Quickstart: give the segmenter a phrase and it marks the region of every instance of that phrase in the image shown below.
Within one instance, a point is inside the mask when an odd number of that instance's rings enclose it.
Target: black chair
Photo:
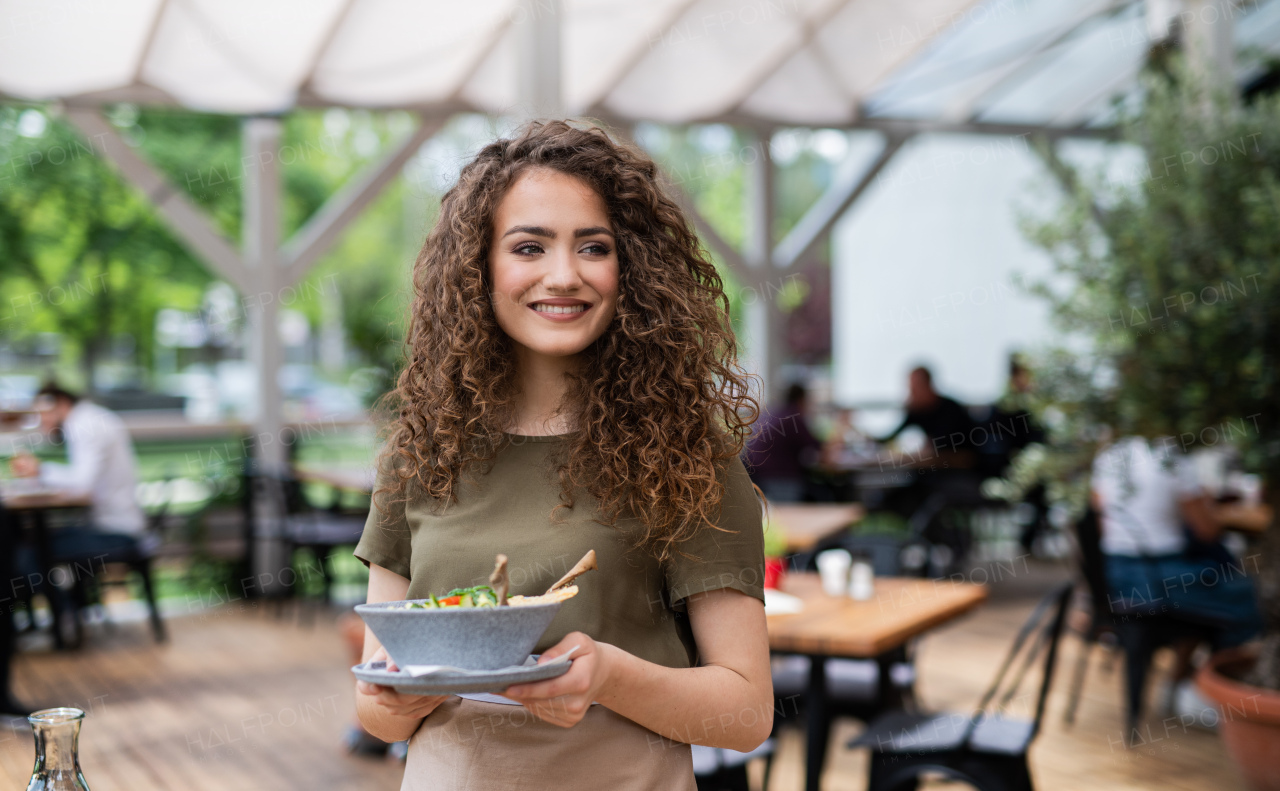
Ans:
[[[82,524],[50,531],[50,562],[67,570],[71,580],[70,601],[65,601],[50,580],[43,588],[54,610],[68,612],[74,625],[74,646],[83,644],[83,624],[80,616],[83,611],[101,603],[103,589],[110,586],[129,587],[131,575],[140,580],[147,608],[150,627],[155,641],[162,644],[168,637],[159,608],[153,574],[153,561],[156,550],[164,543],[164,524],[169,504],[167,500],[147,520],[146,530],[138,535],[100,532],[91,525]],[[114,578],[106,574],[108,565],[125,567],[125,577]],[[60,629],[60,619],[55,618],[54,629]]]
[[[913,655],[905,646],[877,659],[824,658],[827,696],[824,710],[828,733],[836,718],[847,717],[867,722],[886,711],[900,708],[913,709],[915,705],[914,682],[916,677]],[[789,719],[801,717],[805,710],[803,702],[808,685],[811,659],[805,655],[774,655],[772,673],[775,704],[775,730]],[[882,684],[881,673],[888,675]]]
[[[74,606],[78,611],[102,601],[102,588],[113,586],[128,586],[128,576],[121,579],[111,579],[105,576],[106,565],[117,564],[124,566],[128,574],[136,576],[141,582],[152,634],[156,642],[161,643],[167,639],[167,633],[159,610],[153,574],[153,554],[161,539],[159,526],[163,519],[163,511],[156,521],[150,522],[146,533],[140,536],[114,536],[117,545],[106,552],[89,549],[59,549],[56,536],[54,542],[54,562],[72,568]],[[81,622],[79,616],[75,620],[78,643],[82,640]]]
[[[1125,704],[1126,739],[1132,738],[1142,712],[1149,669],[1157,649],[1185,640],[1199,641],[1208,639],[1207,626],[1167,614],[1144,612],[1143,603],[1128,600],[1122,596],[1111,596],[1106,578],[1106,557],[1101,548],[1101,531],[1099,514],[1092,507],[1075,524],[1076,551],[1079,575],[1087,590],[1091,609],[1089,623],[1080,635],[1082,643],[1073,676],[1064,715],[1065,724],[1073,725],[1093,648],[1109,636],[1123,653],[1125,661],[1126,697]]]
[[[1073,725],[1093,649],[1107,637],[1112,645],[1116,644],[1117,638],[1110,614],[1110,604],[1107,599],[1107,585],[1105,577],[1105,559],[1100,548],[1100,526],[1097,512],[1089,507],[1075,525],[1077,572],[1087,592],[1090,608],[1088,624],[1078,633],[1081,645],[1071,683],[1067,704],[1064,713],[1064,722],[1068,725]]]
[[[982,791],[1033,791],[1027,756],[1028,750],[1040,727],[1052,679],[1065,615],[1073,588],[1067,583],[1046,596],[1021,628],[993,682],[971,715],[894,712],[874,721],[862,735],[850,742],[848,746],[871,748],[869,791],[890,791],[915,788],[924,774],[939,774],[950,780],[965,782]],[[1043,653],[1042,678],[1035,702],[1034,716],[1029,720],[1005,715],[1031,667]],[[1005,679],[1015,664],[1019,665],[1008,684]]]
[[[366,519],[366,514],[342,512],[335,503],[331,509],[316,508],[305,498],[301,482],[290,472],[267,472],[248,464],[245,475],[246,492],[251,502],[257,498],[274,497],[284,517],[277,538],[283,540],[291,569],[298,550],[308,550],[317,561],[323,582],[322,599],[327,606],[331,601],[331,591],[334,579],[331,556],[338,547],[356,545],[361,537]],[[296,592],[297,581],[309,578],[309,572],[293,569],[295,580],[286,580],[286,595],[291,596]],[[265,531],[255,531],[255,535],[266,535]],[[254,510],[251,503],[247,508],[252,514]]]
[[[752,759],[763,758],[765,762],[763,787],[767,788],[769,772],[775,745],[773,739],[768,739],[756,749],[746,753],[727,749],[692,745],[692,757],[695,779],[698,791],[750,791],[747,765]]]

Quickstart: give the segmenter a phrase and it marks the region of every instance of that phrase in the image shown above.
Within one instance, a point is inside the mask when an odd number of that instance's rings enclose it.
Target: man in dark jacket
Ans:
[[[961,454],[966,451],[972,451],[974,422],[965,407],[954,400],[937,392],[933,385],[933,378],[929,369],[920,365],[911,371],[909,377],[909,394],[906,406],[906,413],[900,425],[880,441],[886,443],[892,440],[908,427],[915,426],[921,429],[928,439],[929,447],[924,455],[941,456],[948,454]],[[967,466],[960,462],[954,466]]]

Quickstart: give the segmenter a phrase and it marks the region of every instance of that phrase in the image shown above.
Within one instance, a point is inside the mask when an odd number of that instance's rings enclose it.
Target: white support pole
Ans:
[[[1243,14],[1243,10],[1236,7],[1234,0],[1184,0],[1184,10],[1180,17],[1186,42],[1187,57],[1194,71],[1214,87],[1227,85],[1233,77],[1234,59],[1234,31],[1235,19]]]
[[[284,473],[289,460],[282,433],[283,419],[279,374],[284,358],[279,332],[279,298],[284,272],[278,255],[281,232],[281,181],[278,163],[282,125],[278,118],[245,118],[242,128],[243,149],[242,154],[244,201],[243,229],[244,255],[253,289],[244,295],[250,335],[250,354],[257,377],[257,394],[252,443],[258,471],[269,475]],[[263,584],[257,586],[257,593],[270,593],[279,588],[279,571],[287,562],[280,539],[283,515],[283,494],[264,477],[255,495],[254,506],[254,573]]]
[[[773,163],[770,154],[770,134],[762,131],[751,148],[757,155],[747,162],[747,233],[743,258],[747,268],[754,274],[753,283],[749,283],[743,292],[741,302],[744,306],[743,341],[748,367],[761,378],[759,397],[765,404],[772,404],[780,393],[778,370],[784,348],[782,315],[778,309],[776,288],[772,288],[768,278],[772,272],[773,226],[775,215],[775,184]]]
[[[517,84],[521,101],[520,111],[526,118],[552,119],[563,117],[561,32],[562,20],[562,5],[560,0],[519,0],[516,11],[517,49]]]

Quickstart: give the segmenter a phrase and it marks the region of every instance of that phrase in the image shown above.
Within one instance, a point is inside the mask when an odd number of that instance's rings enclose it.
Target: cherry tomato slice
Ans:
[[[439,600],[439,604],[447,606],[459,605],[461,601],[461,596],[456,595],[448,597]]]

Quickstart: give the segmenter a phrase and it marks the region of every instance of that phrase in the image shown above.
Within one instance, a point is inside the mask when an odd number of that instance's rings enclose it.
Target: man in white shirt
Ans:
[[[43,485],[85,493],[90,497],[90,522],[86,525],[68,526],[50,532],[50,563],[73,564],[77,574],[85,565],[94,570],[110,563],[126,564],[142,575],[157,639],[164,639],[150,575],[150,556],[158,541],[146,534],[147,521],[135,498],[137,476],[133,445],[126,426],[118,416],[103,407],[84,400],[52,383],[38,391],[35,404],[45,431],[60,430],[67,448],[68,464],[41,462],[29,454],[18,455],[10,464],[18,476],[38,477]],[[86,587],[77,584],[73,595],[79,607]],[[51,596],[58,598],[56,587],[48,589]]]
[[[1124,437],[1101,452],[1094,459],[1092,481],[1094,500],[1101,516],[1102,533],[1101,544],[1104,554],[1131,557],[1178,555],[1183,552],[1187,544],[1184,522],[1205,542],[1216,542],[1221,530],[1210,517],[1205,497],[1188,459],[1157,440],[1153,445],[1141,437]]]
[[[1261,620],[1246,564],[1231,557],[1218,542],[1223,528],[1213,516],[1208,497],[1200,485],[1189,459],[1177,450],[1174,437],[1152,440],[1125,436],[1098,454],[1093,464],[1092,502],[1100,517],[1110,601],[1118,611],[1169,615],[1211,628],[1216,649],[1245,642],[1260,630]]]
[[[37,394],[36,407],[41,417],[42,428],[47,432],[60,428],[66,444],[68,463],[40,462],[28,453],[13,459],[13,470],[18,476],[38,477],[42,483],[51,487],[82,492],[90,495],[92,527],[99,532],[138,536],[146,530],[146,519],[135,498],[137,482],[136,464],[132,442],[123,421],[111,411],[53,385],[48,385]]]

